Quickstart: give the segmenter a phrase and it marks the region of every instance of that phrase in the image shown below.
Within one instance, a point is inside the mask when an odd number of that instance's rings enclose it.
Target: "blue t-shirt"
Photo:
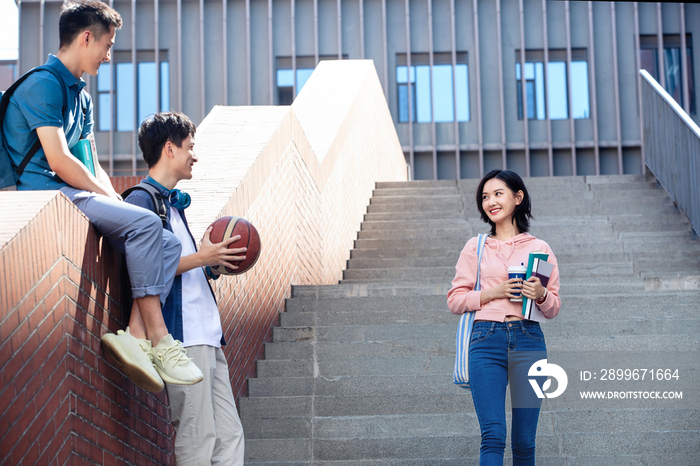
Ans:
[[[87,92],[87,105],[84,118],[80,100],[76,97],[86,84],[82,78],[76,78],[55,55],[49,55],[46,65],[53,67],[62,78],[62,82],[57,81],[54,75],[46,71],[35,72],[20,85],[10,99],[4,121],[4,134],[9,152],[14,166],[19,166],[37,137],[34,129],[46,126],[63,127],[70,150],[82,137],[86,137],[93,129],[93,107],[91,98]],[[53,190],[68,186],[51,170],[43,150],[39,149],[28,164],[17,184],[17,190]],[[63,103],[63,93],[60,86],[66,86],[67,94],[67,106],[65,114],[61,114]]]

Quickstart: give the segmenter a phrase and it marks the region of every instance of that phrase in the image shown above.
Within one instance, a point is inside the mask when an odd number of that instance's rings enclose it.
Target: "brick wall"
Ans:
[[[406,179],[405,162],[372,61],[322,62],[292,107],[216,107],[197,130],[197,150],[199,157],[192,180],[177,186],[193,195],[193,204],[186,212],[195,238],[200,238],[208,225],[223,214],[246,217],[258,228],[262,241],[261,257],[255,267],[245,275],[225,277],[214,283],[228,345],[225,349],[235,394],[244,396],[248,377],[255,375],[255,360],[261,357],[293,284],[326,284],[338,281],[376,181]],[[85,217],[59,192],[7,193],[0,193],[0,324],[0,465],[127,464],[147,465],[172,464],[172,433],[165,392],[154,396],[137,388],[102,355],[98,337],[124,327],[120,257],[98,236]],[[138,180],[124,180],[124,188]]]
[[[0,198],[0,218],[17,220],[2,223],[0,229],[0,316],[0,465],[39,465],[90,464],[116,464],[117,457],[139,465],[171,464],[173,430],[170,425],[165,392],[155,396],[137,388],[102,355],[99,337],[108,330],[114,332],[124,326],[122,309],[121,256],[100,238],[88,221],[66,197],[55,191],[1,193]]]
[[[110,179],[114,188],[117,193],[123,193],[127,189],[139,183],[145,176],[114,176],[109,178]]]

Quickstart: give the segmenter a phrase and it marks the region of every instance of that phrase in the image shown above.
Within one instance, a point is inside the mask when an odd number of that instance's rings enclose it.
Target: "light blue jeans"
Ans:
[[[535,440],[541,400],[537,397],[528,380],[528,369],[537,361],[546,358],[546,344],[539,323],[532,321],[516,321],[504,322],[478,321],[474,325],[469,351],[469,377],[472,397],[481,430],[480,466],[502,466],[506,440],[506,418],[505,409],[506,387],[509,381],[511,387],[512,417],[511,440],[513,465],[535,465]],[[536,380],[541,387],[547,377],[529,377]]]
[[[113,247],[125,254],[133,298],[158,295],[163,305],[173,283],[181,252],[181,245],[178,239],[169,231],[163,228],[160,218],[153,212],[109,197],[70,187],[65,187],[60,190],[85,214],[100,234],[108,238]]]

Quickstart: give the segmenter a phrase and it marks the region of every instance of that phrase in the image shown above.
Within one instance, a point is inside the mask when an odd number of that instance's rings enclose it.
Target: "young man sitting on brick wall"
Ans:
[[[163,309],[166,323],[170,332],[184,343],[188,354],[203,371],[204,379],[202,383],[192,386],[177,386],[166,382],[170,403],[171,416],[176,433],[174,449],[177,465],[244,465],[244,438],[231,387],[227,361],[221,347],[224,343],[221,321],[213,291],[206,277],[217,280],[219,274],[208,267],[222,265],[235,268],[232,262],[245,259],[246,248],[228,249],[229,244],[241,238],[237,236],[215,244],[209,240],[210,228],[204,233],[201,249],[197,249],[185,216],[185,210],[190,202],[189,195],[174,189],[180,180],[192,178],[192,168],[197,159],[194,150],[195,127],[186,115],[179,113],[158,113],[142,123],[138,138],[143,157],[149,167],[149,175],[139,186],[156,188],[155,196],[159,195],[167,210],[166,229],[173,232],[182,244],[182,255],[177,268],[177,276]],[[141,189],[134,189],[127,197],[125,201],[158,212],[158,198]]]
[[[201,371],[184,355],[184,350],[170,338],[161,313],[161,306],[172,284],[180,253],[180,244],[173,235],[162,230],[160,219],[151,212],[121,202],[104,170],[96,163],[96,177],[71,153],[71,148],[93,131],[93,104],[88,94],[82,91],[86,84],[81,77],[84,72],[96,77],[101,63],[109,61],[117,30],[123,25],[120,15],[101,1],[64,4],[59,21],[60,46],[57,55],[50,55],[46,64],[56,72],[42,70],[32,74],[19,86],[9,102],[3,125],[3,131],[13,167],[18,167],[38,136],[42,148],[31,159],[17,182],[17,190],[60,190],[84,213],[100,233],[109,239],[113,246],[125,253],[134,304],[127,331],[104,335],[103,341],[107,350],[131,379],[144,389],[155,392],[163,389],[164,385],[158,371],[183,384],[196,383],[202,379]],[[152,343],[162,352],[174,356],[165,361],[156,361],[158,368],[153,365]]]

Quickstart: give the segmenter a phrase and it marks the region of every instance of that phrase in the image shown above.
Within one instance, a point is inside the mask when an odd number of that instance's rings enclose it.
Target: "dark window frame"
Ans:
[[[660,73],[658,51],[658,37],[655,35],[640,35],[640,55],[642,55],[642,61],[653,62],[653,70],[645,70],[658,82],[660,82]],[[697,96],[695,90],[692,41],[692,34],[686,33],[686,60],[687,64],[686,77],[688,82],[689,104],[689,113],[693,115],[697,113]],[[680,34],[663,34],[665,77],[669,75],[667,55],[670,51],[677,50],[680,55],[681,38]],[[683,109],[684,107],[684,99],[682,82],[683,76],[683,71],[681,68],[679,72],[680,85],[678,89],[680,101],[673,96],[673,90],[669,90],[669,80],[665,78],[666,85],[666,90]],[[644,57],[645,52],[653,51],[653,57]],[[640,63],[640,69],[646,69],[642,63]],[[679,66],[683,65],[679,55]]]
[[[548,64],[555,63],[566,63],[564,80],[566,103],[566,118],[555,118],[559,119],[570,119],[573,113],[573,99],[569,99],[568,90],[572,77],[571,66],[576,62],[586,62],[586,79],[588,83],[588,108],[590,109],[590,82],[591,78],[588,65],[587,49],[583,48],[571,49],[571,62],[567,64],[567,49],[548,49]],[[533,102],[528,97],[528,120],[535,120],[539,121],[551,119],[549,96],[550,76],[548,70],[543,70],[544,117],[537,119],[537,109],[535,105],[537,94],[536,79],[526,79],[526,87],[531,81],[533,84]],[[518,75],[518,71],[521,61],[521,51],[516,48],[515,71],[516,80],[517,118],[522,122],[523,116],[522,82]],[[525,64],[531,63],[535,64],[541,63],[544,69],[544,49],[525,49]],[[590,110],[581,118],[573,117],[575,119],[590,119]],[[532,102],[534,117],[530,117],[530,106]],[[576,91],[572,87],[572,94]]]
[[[466,66],[466,110],[467,116],[466,120],[459,120],[456,94],[457,90],[457,84],[453,82],[453,93],[452,98],[454,103],[452,111],[452,120],[446,121],[436,121],[435,115],[434,84],[434,71],[429,69],[429,80],[428,87],[430,91],[430,120],[418,122],[417,101],[417,85],[418,67],[430,67],[430,57],[428,53],[411,53],[411,69],[407,69],[407,53],[396,53],[395,76],[397,104],[397,123],[408,123],[408,82],[411,82],[411,123],[454,123],[455,120],[462,123],[471,121],[469,90],[469,68],[467,52],[456,52],[456,66]],[[448,65],[452,68],[452,52],[433,52],[433,66]],[[406,82],[398,82],[399,68],[406,68]],[[452,69],[453,81],[456,76],[457,69]],[[406,107],[401,107],[404,102]]]
[[[141,122],[137,122],[134,115],[134,129],[119,129],[119,114],[118,110],[119,104],[118,90],[119,86],[117,70],[118,65],[133,65],[134,63],[131,58],[131,51],[112,51],[112,61],[101,66],[98,75],[93,78],[94,82],[95,110],[94,115],[96,131],[107,132],[111,131],[120,133],[137,132]],[[166,92],[170,103],[171,79],[170,74],[171,70],[167,50],[161,49],[159,53],[159,80],[156,84],[160,107],[155,111],[170,111],[170,106],[164,109],[163,98]],[[155,64],[155,50],[138,50],[136,54],[136,86],[132,91],[136,98],[126,103],[131,107],[130,112],[135,115],[141,102],[139,97],[140,65],[150,63]],[[105,95],[113,95],[109,105],[110,120],[108,124],[103,126],[103,122],[100,115],[101,111],[100,97]],[[110,83],[108,88],[102,90],[99,85],[100,75],[105,72],[110,73]],[[164,63],[168,69],[168,89],[163,89],[163,67]],[[112,67],[109,71],[105,68],[106,64]],[[138,108],[133,108],[134,103]]]

